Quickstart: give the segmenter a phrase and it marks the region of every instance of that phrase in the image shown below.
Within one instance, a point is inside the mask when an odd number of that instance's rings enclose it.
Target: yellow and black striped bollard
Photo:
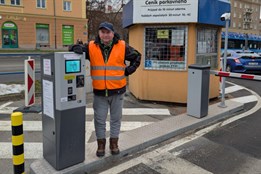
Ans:
[[[13,160],[14,170],[14,174],[23,174],[25,173],[24,164],[24,145],[23,126],[23,114],[20,112],[15,112],[11,114],[12,133],[12,137],[13,155]]]

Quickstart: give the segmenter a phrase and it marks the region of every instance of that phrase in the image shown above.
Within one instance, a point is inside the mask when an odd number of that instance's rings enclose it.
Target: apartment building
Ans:
[[[235,32],[241,32],[251,34],[255,34],[259,35],[260,27],[259,29],[260,13],[261,0],[231,0],[231,18],[230,31]]]
[[[21,49],[40,49],[44,48],[55,49],[66,49],[71,44],[75,43],[77,39],[87,40],[87,30],[86,7],[86,0],[0,0],[0,40],[0,49],[20,48]]]
[[[231,49],[250,49],[254,51],[259,52],[261,51],[261,44],[260,21],[260,12],[261,0],[230,0],[231,6],[231,17],[229,30],[228,37],[228,48]],[[223,29],[222,36],[222,42],[221,47],[224,48],[225,36],[225,29]]]

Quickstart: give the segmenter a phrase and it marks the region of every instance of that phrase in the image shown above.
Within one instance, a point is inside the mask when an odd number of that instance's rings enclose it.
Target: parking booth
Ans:
[[[43,157],[51,166],[57,170],[60,170],[82,162],[85,160],[85,120],[86,98],[85,76],[86,72],[85,63],[85,55],[76,54],[71,52],[56,52],[48,55],[41,56],[42,102],[42,117],[43,139]]]
[[[192,64],[209,65],[211,69],[215,70],[219,69],[221,41],[221,33],[222,27],[225,27],[225,22],[220,19],[221,15],[230,11],[230,2],[222,0],[182,0],[178,1],[164,0],[132,0],[124,6],[123,13],[123,27],[129,29],[129,44],[133,46],[142,53],[142,62],[136,73],[129,77],[129,90],[137,99],[145,100],[171,102],[187,104],[188,78],[188,66]],[[219,78],[214,76],[210,76],[209,98],[214,98],[219,96]]]

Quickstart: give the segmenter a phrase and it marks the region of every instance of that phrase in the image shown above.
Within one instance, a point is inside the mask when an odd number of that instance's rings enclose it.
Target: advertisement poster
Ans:
[[[65,25],[64,27],[63,25],[62,31],[62,35],[63,45],[70,45],[74,43],[74,36],[73,38],[74,34],[74,30],[73,26],[69,26]]]

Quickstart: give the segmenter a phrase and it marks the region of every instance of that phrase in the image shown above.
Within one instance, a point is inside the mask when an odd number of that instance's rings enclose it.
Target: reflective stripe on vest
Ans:
[[[107,63],[104,62],[104,59],[100,48],[99,45],[94,43],[92,40],[89,44],[90,66],[91,64],[91,73],[93,88],[96,89],[100,90],[109,89],[118,89],[123,87],[126,86],[126,78],[124,74],[126,65],[125,64],[125,43],[124,41],[120,41],[116,44],[114,44],[109,57]]]

